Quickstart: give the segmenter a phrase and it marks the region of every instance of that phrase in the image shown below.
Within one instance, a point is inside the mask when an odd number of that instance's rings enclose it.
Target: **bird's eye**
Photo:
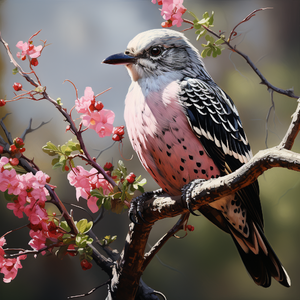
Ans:
[[[154,57],[155,57],[159,56],[162,52],[162,49],[159,47],[152,47],[150,50],[150,55]]]

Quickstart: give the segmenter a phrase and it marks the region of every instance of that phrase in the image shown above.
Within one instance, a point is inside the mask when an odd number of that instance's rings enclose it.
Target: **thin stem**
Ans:
[[[149,252],[145,254],[145,260],[142,267],[142,271],[144,271],[153,258],[161,249],[169,239],[170,238],[176,234],[179,230],[183,229],[184,226],[182,225],[186,223],[189,217],[190,213],[184,213],[177,222],[161,239],[153,246]]]
[[[255,15],[255,12],[262,10],[270,9],[268,6],[267,8],[263,8],[255,10],[255,11],[250,14],[243,20],[235,26],[233,30],[232,30],[229,38],[226,42],[225,38],[223,44],[227,45],[229,49],[244,58],[249,65],[261,80],[261,84],[265,85],[270,89],[280,94],[282,94],[292,98],[298,99],[300,97],[296,95],[295,95],[292,89],[283,90],[283,89],[278,88],[273,85],[266,79],[255,65],[247,55],[237,49],[236,46],[233,46],[229,43],[232,41],[231,37],[233,36],[235,31],[234,31],[241,23],[245,22],[248,17],[248,20]],[[208,31],[211,34],[219,39],[221,38],[220,34],[215,33],[215,32],[203,24],[202,27]],[[183,19],[184,22],[188,24],[194,25],[194,23],[193,22],[189,20]]]

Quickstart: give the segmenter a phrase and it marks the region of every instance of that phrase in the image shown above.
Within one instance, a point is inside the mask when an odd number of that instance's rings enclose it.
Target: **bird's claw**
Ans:
[[[162,189],[158,189],[160,190],[155,190],[157,191],[143,193],[142,195],[135,198],[131,201],[131,203],[128,214],[131,221],[136,224],[142,224],[138,221],[141,220],[142,223],[150,224],[152,224],[145,220],[145,218],[143,216],[143,211],[144,203],[148,200],[152,198],[156,195],[158,195],[162,193],[163,192]]]
[[[194,198],[192,197],[192,193],[194,190],[195,186],[201,184],[207,180],[204,179],[196,179],[187,184],[181,189],[182,193],[182,200],[186,203],[187,207],[191,214],[195,215],[196,216],[200,216],[194,212],[192,206],[194,202]]]

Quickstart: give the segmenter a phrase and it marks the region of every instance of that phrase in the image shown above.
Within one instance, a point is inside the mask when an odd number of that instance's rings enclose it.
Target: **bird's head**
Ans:
[[[142,78],[155,77],[168,73],[172,73],[179,79],[188,76],[198,77],[202,72],[209,76],[205,70],[199,54],[197,50],[187,39],[182,33],[168,29],[154,29],[139,34],[132,39],[129,43],[126,50],[122,53],[112,55],[105,59],[102,63],[118,65],[122,64],[126,66],[133,81],[137,81]]]

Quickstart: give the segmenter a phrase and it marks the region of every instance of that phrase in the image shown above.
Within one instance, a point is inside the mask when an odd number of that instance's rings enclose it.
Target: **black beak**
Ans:
[[[135,63],[136,59],[135,57],[127,55],[123,53],[119,53],[110,56],[103,60],[102,63],[110,64],[115,65],[131,64]]]

